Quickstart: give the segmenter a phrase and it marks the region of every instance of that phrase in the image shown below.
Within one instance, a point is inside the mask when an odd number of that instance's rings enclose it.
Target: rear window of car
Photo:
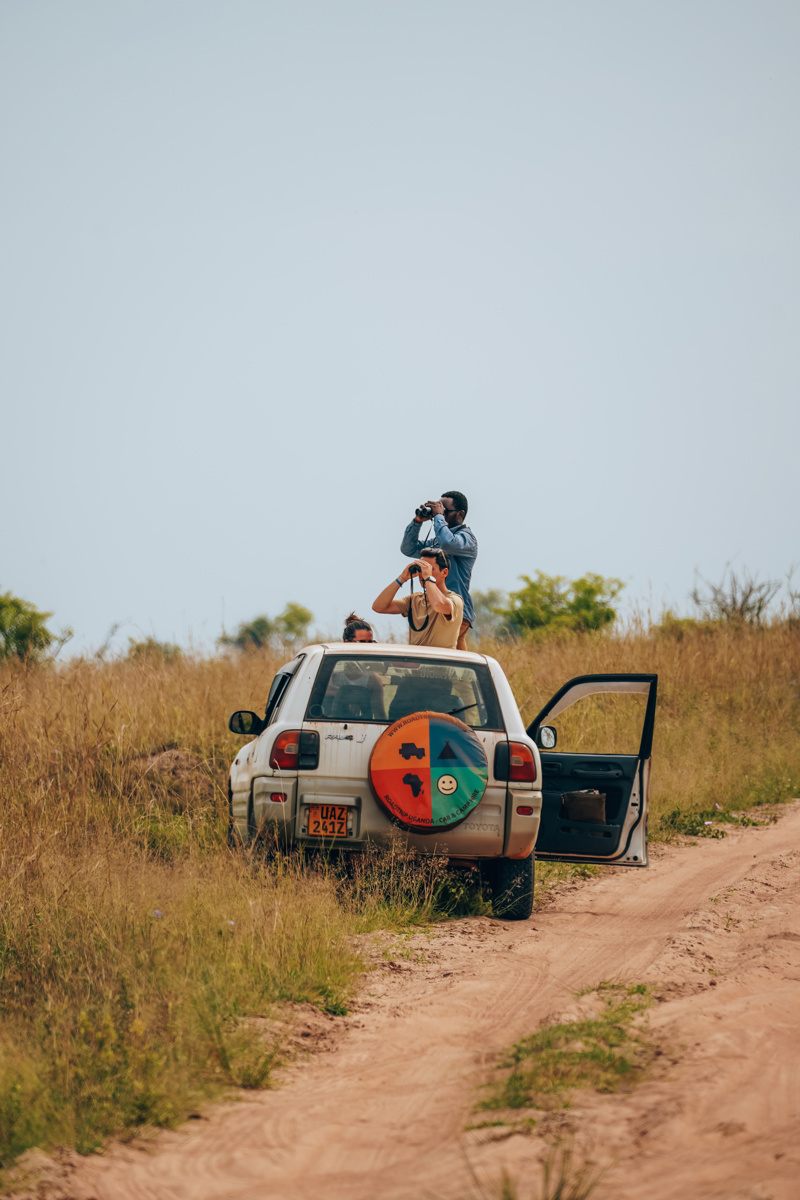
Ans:
[[[326,655],[313,687],[305,718],[312,721],[346,721],[376,723],[390,723],[411,713],[426,710],[450,713],[474,729],[503,730],[499,704],[488,667],[484,664],[464,663],[408,657],[381,660],[371,656],[362,659],[350,656]]]

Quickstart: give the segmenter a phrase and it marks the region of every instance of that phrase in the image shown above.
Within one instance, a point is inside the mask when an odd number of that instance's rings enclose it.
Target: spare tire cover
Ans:
[[[461,721],[450,715],[426,711],[405,716],[387,728],[375,744],[370,758],[369,775],[371,785],[378,801],[393,820],[407,830],[422,833],[433,833],[454,828],[466,818],[480,802],[487,784],[488,766],[483,747],[473,731]]]

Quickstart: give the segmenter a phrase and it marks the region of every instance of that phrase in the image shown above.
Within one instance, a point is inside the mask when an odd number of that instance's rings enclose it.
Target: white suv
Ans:
[[[496,911],[509,919],[528,918],[533,900],[534,846],[540,859],[636,866],[647,866],[646,812],[657,685],[656,675],[586,675],[566,683],[525,730],[513,693],[499,663],[488,656],[430,647],[343,643],[309,645],[275,675],[263,718],[246,710],[232,714],[231,731],[255,738],[239,751],[230,771],[229,799],[232,838],[248,842],[264,831],[276,832],[284,844],[322,845],[353,850],[397,836],[398,828],[417,851],[478,864],[490,887]],[[600,693],[635,693],[642,705],[638,744],[622,753],[557,752],[558,727],[552,725],[567,708]]]

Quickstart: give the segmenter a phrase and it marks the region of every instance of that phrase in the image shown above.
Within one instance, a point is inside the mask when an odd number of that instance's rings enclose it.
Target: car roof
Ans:
[[[374,657],[385,659],[393,657],[408,658],[409,656],[452,661],[454,657],[460,661],[487,664],[487,657],[481,654],[448,648],[391,643],[345,642],[316,643],[303,648],[303,653],[320,650],[324,653],[335,653],[339,655],[359,657]]]

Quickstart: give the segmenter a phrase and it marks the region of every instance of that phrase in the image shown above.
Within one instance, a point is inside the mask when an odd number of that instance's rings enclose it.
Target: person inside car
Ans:
[[[385,720],[383,688],[378,676],[363,663],[354,660],[343,664],[340,678],[336,679],[329,691],[330,697],[329,715],[348,720]],[[347,643],[375,643],[372,626],[352,611],[345,620],[342,640]]]
[[[359,617],[353,611],[345,620],[345,621],[342,641],[349,642],[366,642],[370,643],[375,641],[372,627],[366,621]]]

